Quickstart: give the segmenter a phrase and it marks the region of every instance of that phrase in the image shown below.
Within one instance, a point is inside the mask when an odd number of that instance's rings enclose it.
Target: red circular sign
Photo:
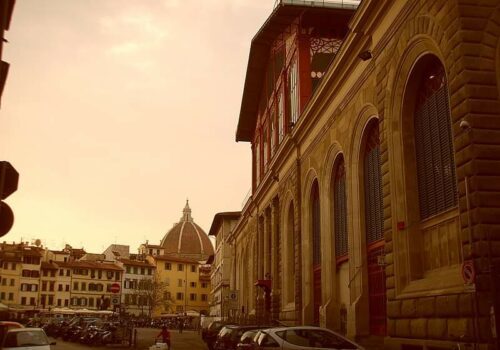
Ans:
[[[110,288],[110,291],[113,293],[119,293],[121,288],[119,283],[113,283]]]
[[[475,271],[473,261],[469,260],[468,261],[464,261],[462,265],[462,271],[461,271],[463,279],[466,284],[471,284],[475,282]]]

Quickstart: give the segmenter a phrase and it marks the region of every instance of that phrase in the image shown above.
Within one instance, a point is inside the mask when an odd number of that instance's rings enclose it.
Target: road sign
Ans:
[[[461,273],[464,281],[467,284],[473,284],[475,281],[475,270],[474,265],[472,260],[463,261]]]
[[[110,290],[111,292],[117,294],[115,293],[119,293],[121,288],[119,283],[113,283],[110,288]]]
[[[118,296],[113,296],[111,299],[112,306],[113,305],[118,305],[120,302],[120,300]]]
[[[232,290],[228,291],[227,299],[228,301],[228,308],[231,309],[237,309],[238,307],[239,292],[236,290]]]

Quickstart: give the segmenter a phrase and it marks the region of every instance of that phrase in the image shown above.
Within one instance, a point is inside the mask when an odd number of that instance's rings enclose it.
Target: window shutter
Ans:
[[[340,159],[337,163],[334,180],[334,217],[335,221],[334,225],[335,233],[334,235],[335,239],[335,249],[336,259],[347,255],[348,253],[347,217],[346,182],[344,160]]]
[[[451,130],[450,110],[449,106],[447,85],[442,68],[437,73],[432,71],[425,74],[419,90],[420,94],[414,116],[415,140],[416,157],[420,213],[421,219],[425,219],[438,214],[457,205],[458,200]]]
[[[378,123],[375,123],[370,130],[367,138],[364,157],[364,169],[365,215],[365,227],[367,244],[370,244],[383,238],[383,202],[380,157],[380,147]]]

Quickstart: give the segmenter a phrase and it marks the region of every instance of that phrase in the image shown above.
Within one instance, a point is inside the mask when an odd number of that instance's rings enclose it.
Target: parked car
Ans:
[[[226,323],[222,321],[214,321],[209,324],[207,328],[202,329],[201,335],[203,340],[207,345],[209,349],[210,350],[212,350],[215,343],[217,339],[217,336],[221,329]]]
[[[259,329],[254,329],[256,330],[251,330],[244,332],[239,341],[237,345],[237,349],[240,350],[253,350],[255,346],[255,342],[254,339],[256,335],[259,331]]]
[[[258,332],[254,339],[255,345],[254,350],[275,350],[279,348],[283,350],[336,349],[353,349],[364,350],[364,348],[343,336],[326,328],[307,326],[299,326],[295,327],[281,327],[262,330]]]
[[[0,345],[1,345],[5,336],[8,330],[13,329],[21,328],[25,327],[21,324],[17,322],[7,321],[0,321]]]
[[[236,350],[238,343],[240,343],[241,338],[244,333],[251,330],[257,330],[271,327],[270,326],[248,325],[243,326],[235,325],[227,325],[222,328],[217,336],[217,339],[214,346],[214,350]]]
[[[18,328],[16,329],[12,329],[7,332],[4,338],[2,345],[3,345],[2,350],[30,350],[36,347],[37,350],[51,350],[51,345],[55,345],[55,342],[50,343],[43,329],[39,328]]]

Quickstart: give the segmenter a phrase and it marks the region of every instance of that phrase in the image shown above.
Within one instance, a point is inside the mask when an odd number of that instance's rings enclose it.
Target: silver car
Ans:
[[[43,329],[39,328],[20,328],[16,329],[12,329],[7,332],[4,339],[2,350],[49,350],[51,349],[50,345],[55,345],[55,342],[50,343]]]
[[[287,350],[297,350],[302,349],[306,350],[319,349],[355,349],[364,350],[364,348],[339,334],[328,329],[324,328],[308,326],[299,326],[295,327],[290,327],[274,328],[262,330],[257,333],[254,339],[254,347],[259,350],[274,350],[278,349]]]

